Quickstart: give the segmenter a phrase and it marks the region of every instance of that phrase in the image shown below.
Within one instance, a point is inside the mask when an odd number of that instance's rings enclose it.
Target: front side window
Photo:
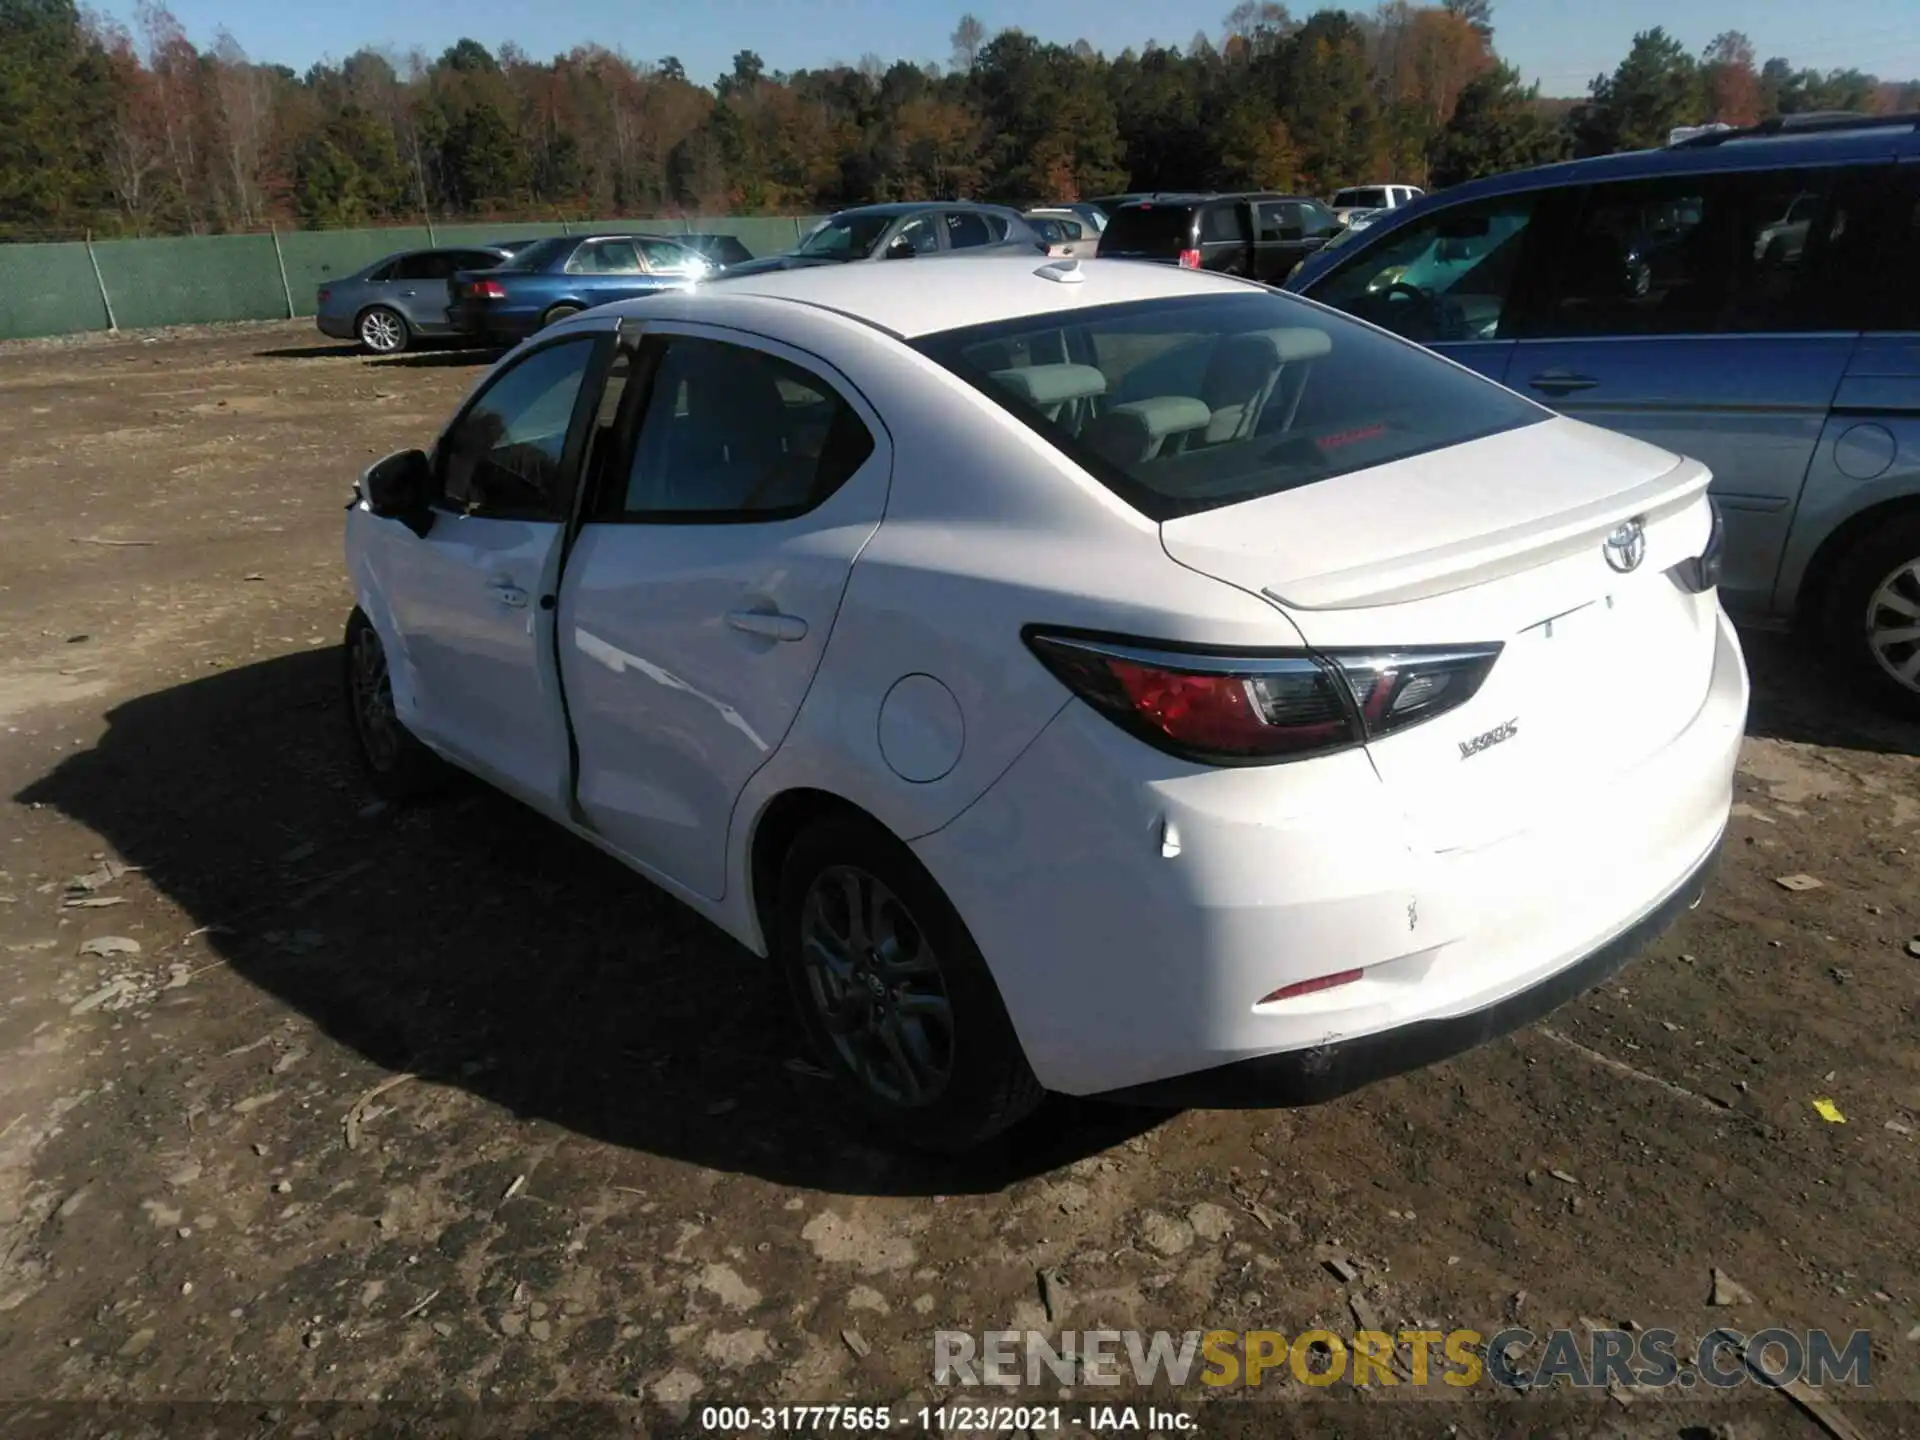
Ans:
[[[1365,245],[1311,289],[1313,298],[1422,343],[1501,338],[1503,321],[1536,204],[1534,195],[1502,197],[1445,211],[1384,236],[1378,244]]]
[[[1812,175],[1790,172],[1738,172],[1596,185],[1588,192],[1558,265],[1543,317],[1542,334],[1555,336],[1745,333],[1829,328],[1832,319],[1824,314],[1822,252],[1845,236],[1847,215],[1825,203],[1825,187]]]
[[[1303,208],[1298,202],[1261,202],[1256,208],[1258,238],[1266,243],[1302,239],[1305,232]]]
[[[1162,520],[1268,495],[1544,420],[1548,411],[1410,345],[1274,292],[1105,305],[964,329],[924,338],[917,347],[1001,404],[1151,518]]]
[[[1302,202],[1301,207],[1303,223],[1306,235],[1313,237],[1328,235],[1338,230],[1340,226],[1338,221],[1329,210],[1313,202]]]
[[[668,241],[642,238],[634,242],[649,268],[657,273],[681,274],[695,272],[706,268],[706,262],[690,249]]]
[[[459,512],[554,520],[564,518],[563,457],[575,405],[598,342],[591,336],[536,350],[500,373],[450,428],[441,443],[438,455],[443,506]]]
[[[874,438],[857,414],[828,382],[797,365],[755,349],[694,337],[669,337],[654,375],[619,513],[630,518],[726,521],[779,519],[805,512],[830,496],[873,453]]]
[[[939,250],[938,217],[931,215],[921,215],[907,222],[889,244],[888,253],[893,256],[934,254]]]

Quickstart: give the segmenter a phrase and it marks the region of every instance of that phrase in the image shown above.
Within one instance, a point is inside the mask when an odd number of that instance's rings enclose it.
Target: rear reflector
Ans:
[[[1362,978],[1364,972],[1360,969],[1353,969],[1322,976],[1288,985],[1272,991],[1256,1003],[1264,1005],[1330,989],[1352,983]]]
[[[1202,252],[1198,249],[1183,249],[1179,252],[1178,263],[1181,268],[1197,269],[1202,268]]]

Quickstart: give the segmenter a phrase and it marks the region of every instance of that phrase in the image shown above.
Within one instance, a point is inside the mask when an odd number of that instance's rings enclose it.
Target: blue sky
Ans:
[[[980,0],[934,5],[924,0],[551,0],[537,5],[520,0],[333,0],[269,4],[259,0],[172,0],[172,8],[197,44],[208,45],[224,24],[254,59],[302,68],[324,57],[341,58],[365,44],[437,52],[465,34],[492,47],[511,39],[539,59],[590,41],[623,50],[638,60],[677,54],[692,78],[709,84],[741,47],[755,49],[770,68],[790,70],[858,59],[864,54],[946,62],[953,22],[970,7],[991,31],[1016,24],[1049,41],[1084,38],[1110,54],[1151,39],[1184,46],[1198,27],[1215,34],[1232,0],[1201,0],[1198,6],[1155,0]],[[1636,31],[1663,24],[1694,50],[1728,27],[1746,31],[1761,58],[1777,54],[1820,70],[1854,66],[1889,79],[1920,78],[1920,19],[1913,0],[1847,0],[1831,7],[1794,0],[1494,0],[1496,47],[1550,94],[1583,94],[1587,80],[1616,64]],[[131,0],[110,0],[105,8],[131,21]],[[1319,7],[1305,0],[1291,7],[1299,18]]]

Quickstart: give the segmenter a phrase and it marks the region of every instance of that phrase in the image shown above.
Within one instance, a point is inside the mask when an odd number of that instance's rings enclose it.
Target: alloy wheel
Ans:
[[[375,771],[384,773],[394,769],[401,753],[401,734],[394,705],[387,662],[380,639],[371,626],[367,625],[355,636],[350,668],[351,692],[355,725],[369,764]]]
[[[1875,660],[1884,671],[1907,690],[1920,694],[1920,559],[1916,559],[1890,573],[1871,595],[1865,619],[1867,644]]]
[[[930,941],[898,896],[866,870],[844,865],[825,868],[807,890],[801,913],[801,951],[809,998],[839,1054],[858,1082],[873,1095],[892,1106],[915,1108],[931,1103],[942,1094],[953,1074],[953,1016],[940,963]]]
[[[360,322],[359,332],[362,341],[370,351],[382,354],[391,353],[400,349],[404,339],[403,323],[395,316],[387,312],[375,310],[365,315]]]

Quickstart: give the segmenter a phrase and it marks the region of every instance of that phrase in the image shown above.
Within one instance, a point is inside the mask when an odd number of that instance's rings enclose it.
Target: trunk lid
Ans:
[[[1368,744],[1376,768],[1434,851],[1471,849],[1490,844],[1569,804],[1593,803],[1607,777],[1629,769],[1672,739],[1698,711],[1711,680],[1718,610],[1714,595],[1688,593],[1667,571],[1705,549],[1712,526],[1705,467],[1625,437],[1560,418],[1163,524],[1163,544],[1177,562],[1268,598],[1286,612],[1311,647],[1379,649],[1499,643],[1503,650],[1479,690],[1462,706]],[[1607,548],[1609,536],[1637,523],[1639,557]]]

